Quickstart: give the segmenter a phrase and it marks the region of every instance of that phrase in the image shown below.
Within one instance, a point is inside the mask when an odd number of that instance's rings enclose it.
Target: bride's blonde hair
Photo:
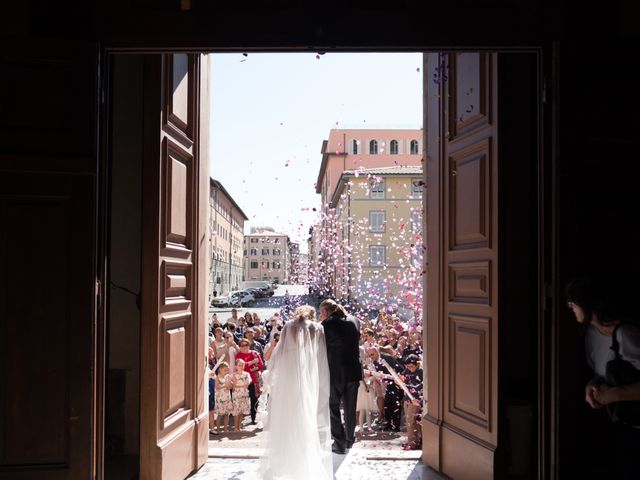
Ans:
[[[299,321],[306,320],[315,320],[315,310],[312,306],[308,305],[304,305],[299,307],[295,310],[294,316],[295,320]]]

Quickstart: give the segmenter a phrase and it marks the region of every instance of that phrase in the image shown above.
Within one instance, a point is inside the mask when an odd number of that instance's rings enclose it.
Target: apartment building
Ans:
[[[409,283],[410,265],[418,261],[417,254],[406,249],[415,249],[416,243],[409,241],[409,234],[417,225],[418,217],[422,211],[422,165],[423,129],[390,130],[358,129],[332,129],[322,146],[322,160],[316,184],[316,193],[321,195],[321,222],[315,227],[320,233],[313,236],[314,255],[310,259],[310,269],[318,274],[316,283],[336,297],[374,306],[384,300],[397,304],[411,302],[414,294],[403,290]]]
[[[335,244],[333,253],[335,269],[333,290],[336,297],[374,308],[386,306],[413,310],[420,307],[422,290],[421,276],[423,252],[422,226],[423,222],[422,199],[424,184],[422,177],[422,168],[418,166],[394,166],[342,172],[329,205],[335,216]]]
[[[289,283],[291,263],[290,240],[288,235],[276,232],[272,227],[252,227],[251,233],[244,236],[243,254],[245,255],[244,268],[244,280],[264,280],[276,282],[283,284]]]
[[[239,288],[243,273],[243,251],[242,244],[244,232],[244,222],[249,219],[230,194],[220,182],[211,177],[209,198],[210,202],[209,220],[210,236],[209,296],[210,300],[216,295],[222,295]]]

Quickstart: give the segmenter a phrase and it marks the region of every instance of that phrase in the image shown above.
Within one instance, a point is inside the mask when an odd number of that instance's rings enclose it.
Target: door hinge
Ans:
[[[101,106],[105,104],[106,94],[105,80],[103,70],[104,70],[102,62],[102,56],[100,50],[98,52],[97,77],[98,100]]]
[[[543,81],[542,90],[542,103],[545,105],[550,105],[552,101],[552,83],[550,78],[549,77],[545,77]]]
[[[554,296],[554,289],[552,285],[547,283],[544,284],[543,299],[543,306],[545,311],[550,310]]]
[[[102,282],[98,279],[96,279],[96,301],[97,309],[99,312],[102,308],[102,301],[103,297],[102,290]]]

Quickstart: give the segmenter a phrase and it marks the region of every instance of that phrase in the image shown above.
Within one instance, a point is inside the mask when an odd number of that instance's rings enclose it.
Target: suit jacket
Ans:
[[[338,385],[361,380],[363,378],[361,365],[359,359],[359,332],[353,322],[349,321],[337,311],[322,323],[324,328],[326,341],[331,385]]]
[[[353,322],[355,325],[359,333],[361,330],[360,322],[358,318],[352,315],[348,315],[347,318],[347,320]]]

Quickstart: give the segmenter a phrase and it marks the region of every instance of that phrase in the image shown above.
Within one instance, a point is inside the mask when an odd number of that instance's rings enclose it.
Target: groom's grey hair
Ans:
[[[331,299],[328,298],[321,302],[321,303],[319,307],[320,309],[325,308],[331,313],[333,313],[337,311],[341,312],[343,316],[347,317],[347,313],[343,306],[339,304],[335,301]]]

